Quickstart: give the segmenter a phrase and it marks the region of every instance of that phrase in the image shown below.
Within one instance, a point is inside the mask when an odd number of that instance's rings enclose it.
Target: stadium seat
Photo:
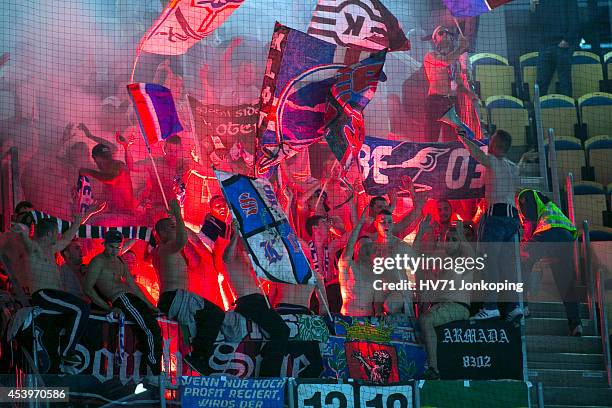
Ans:
[[[603,216],[602,212],[607,209],[606,202],[606,193],[604,187],[598,183],[587,181],[583,181],[574,184],[574,198],[575,218],[577,227],[581,228],[583,220],[587,219],[590,225],[603,226]]]
[[[529,124],[528,112],[522,101],[511,96],[502,95],[504,96],[495,96],[489,97],[486,101],[486,106],[490,120],[490,124],[498,128],[508,131],[512,136],[512,143],[513,147],[527,146],[527,139],[526,135]]]
[[[576,136],[575,126],[578,122],[576,110],[576,103],[574,99],[560,94],[551,94],[540,98],[542,117],[542,124],[545,131],[545,136],[547,128],[553,128],[555,132],[555,136]]]
[[[603,73],[600,58],[597,54],[585,51],[577,51],[573,53],[572,64],[572,89],[573,97],[577,99],[588,93],[597,92],[600,90],[600,81],[603,80]]]
[[[507,59],[498,55],[489,53],[479,53],[470,57],[470,62],[474,70],[474,77],[479,86],[479,91],[481,100],[486,101],[490,96],[501,95],[513,95],[513,86],[515,79],[514,67],[510,66]]]
[[[586,126],[586,137],[588,138],[601,135],[609,134],[612,127],[612,94],[600,92],[597,92],[584,95],[578,100],[578,104],[581,124]]]
[[[523,86],[523,91],[525,100],[534,100],[534,88],[537,77],[537,67],[539,52],[532,52],[520,56],[519,61],[521,72],[521,79]],[[550,83],[549,89],[546,94],[550,93],[556,89],[556,84],[558,81],[558,76],[556,70]]]
[[[585,143],[585,148],[589,161],[589,165],[594,168],[595,181],[605,185],[612,183],[612,166],[609,161],[612,156],[612,137],[607,135],[602,135],[589,138]]]
[[[612,51],[607,53],[606,53],[603,58],[604,70],[607,74],[607,78],[608,80],[612,80]]]
[[[581,180],[582,167],[585,167],[585,154],[580,140],[573,137],[555,136],[555,148],[557,159],[557,166],[560,184],[564,184],[567,174],[571,171],[574,181],[576,182]],[[548,155],[548,144],[546,141],[546,151]]]

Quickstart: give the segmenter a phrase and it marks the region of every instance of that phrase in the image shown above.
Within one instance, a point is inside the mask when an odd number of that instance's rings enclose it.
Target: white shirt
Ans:
[[[514,206],[515,202],[514,197],[519,183],[518,181],[519,173],[517,165],[505,158],[501,159],[489,154],[488,157],[490,162],[490,166],[485,173],[485,197],[489,207],[499,203],[508,204]]]

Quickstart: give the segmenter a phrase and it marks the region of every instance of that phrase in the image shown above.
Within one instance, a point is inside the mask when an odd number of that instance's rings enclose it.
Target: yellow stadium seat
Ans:
[[[590,52],[582,51],[577,51],[573,53],[572,64],[572,89],[573,97],[577,99],[586,94],[599,91],[600,87],[600,81],[603,80],[603,73],[600,58],[598,55]]]
[[[555,148],[557,159],[557,166],[560,183],[563,185],[569,172],[573,174],[574,181],[580,181],[581,177],[582,169],[585,165],[585,156],[580,139],[572,137],[555,136]],[[546,140],[546,151],[548,155],[548,144]]]
[[[551,94],[540,98],[542,117],[542,124],[546,134],[546,129],[553,128],[556,136],[575,136],[575,125],[578,123],[576,111],[576,103],[574,99],[560,94]]]
[[[603,59],[604,63],[604,68],[607,73],[607,78],[608,80],[612,80],[612,51],[604,55]]]
[[[501,95],[513,95],[513,84],[515,81],[514,67],[510,66],[507,59],[498,55],[489,53],[479,53],[470,57],[470,62],[474,70],[474,79],[479,85],[480,98],[485,102],[490,96]]]
[[[581,228],[583,220],[587,220],[590,225],[603,226],[603,213],[606,209],[606,195],[604,187],[598,183],[587,181],[583,181],[574,184],[574,202],[575,218],[577,226]]]
[[[491,124],[497,128],[502,129],[510,133],[512,137],[512,147],[522,147],[527,146],[526,129],[529,125],[529,121],[528,112],[522,101],[511,96],[502,95],[504,96],[495,96],[489,97],[486,101],[486,107],[490,118]]]
[[[586,126],[587,138],[593,137],[599,135],[609,134],[612,128],[612,93],[595,92],[582,96],[578,101],[578,105],[580,116],[580,123]]]
[[[599,135],[591,138],[585,141],[585,148],[589,161],[589,165],[594,168],[595,176],[595,181],[605,185],[612,183],[612,167],[610,160],[612,157],[612,136],[604,135]]]

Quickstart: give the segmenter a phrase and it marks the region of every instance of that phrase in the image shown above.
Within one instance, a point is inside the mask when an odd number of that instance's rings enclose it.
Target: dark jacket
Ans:
[[[577,46],[579,41],[578,28],[579,22],[577,0],[539,0],[539,4],[535,8],[535,24],[540,35],[540,39],[543,45],[557,45],[564,39],[572,47]]]

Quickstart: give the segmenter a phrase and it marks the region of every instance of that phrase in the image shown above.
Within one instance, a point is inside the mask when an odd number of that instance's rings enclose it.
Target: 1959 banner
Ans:
[[[366,137],[358,158],[358,163],[363,174],[364,188],[369,195],[385,195],[392,189],[401,188],[401,180],[406,176],[412,177],[417,192],[426,191],[429,197],[439,199],[456,199],[479,198],[484,196],[484,166],[476,162],[460,142],[444,143],[418,143],[393,141],[371,137]],[[486,151],[487,146],[483,144],[482,149]]]

